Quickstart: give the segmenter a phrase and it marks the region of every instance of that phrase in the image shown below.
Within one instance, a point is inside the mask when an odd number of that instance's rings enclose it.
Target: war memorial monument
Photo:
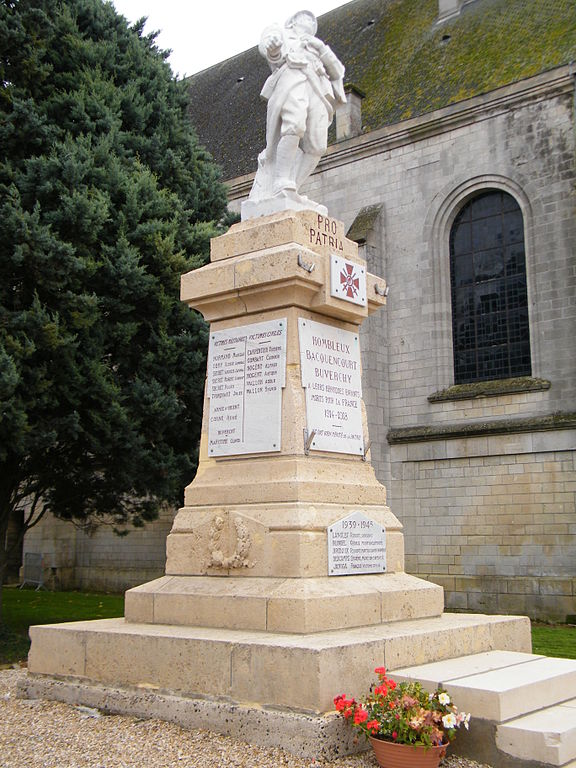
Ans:
[[[500,668],[530,659],[530,621],[521,617],[444,614],[442,587],[405,574],[402,525],[387,505],[385,487],[378,482],[370,463],[370,444],[362,395],[359,327],[371,312],[383,311],[387,293],[386,279],[369,273],[355,243],[346,238],[343,224],[299,191],[320,160],[334,111],[344,99],[344,67],[327,45],[316,37],[316,19],[308,10],[264,31],[259,48],[272,68],[262,93],[268,103],[267,138],[250,197],[242,207],[242,221],[211,243],[211,263],[182,277],[182,299],[211,324],[199,467],[167,539],[166,571],[163,577],[126,592],[125,618],[33,627],[28,677],[22,693],[203,727],[303,755],[333,757],[354,749],[349,732],[333,711],[333,696],[365,688],[377,665],[393,670],[445,661],[456,664],[454,677],[490,671],[496,651]],[[459,702],[475,716],[492,722],[500,694],[491,691]]]

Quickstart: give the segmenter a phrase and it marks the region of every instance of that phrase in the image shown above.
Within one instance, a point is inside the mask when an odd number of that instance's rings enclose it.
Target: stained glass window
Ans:
[[[524,243],[523,218],[519,206],[511,195],[497,190],[491,190],[478,195],[464,205],[455,220],[450,233],[450,255],[455,384],[531,375],[528,305]]]

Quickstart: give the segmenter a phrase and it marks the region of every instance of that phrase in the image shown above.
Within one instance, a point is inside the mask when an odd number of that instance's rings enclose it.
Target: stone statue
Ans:
[[[269,63],[272,73],[265,82],[261,95],[267,102],[266,148],[259,155],[258,168],[249,198],[242,206],[242,219],[250,218],[288,209],[296,210],[313,209],[326,214],[326,208],[299,194],[298,189],[314,170],[327,147],[327,134],[337,102],[346,102],[343,83],[345,68],[329,47],[316,37],[317,21],[313,13],[304,9],[296,13],[288,20],[283,28],[276,24],[266,28],[262,34],[259,50]]]

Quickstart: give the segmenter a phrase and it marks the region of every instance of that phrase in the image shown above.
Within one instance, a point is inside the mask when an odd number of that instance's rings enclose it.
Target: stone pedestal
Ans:
[[[125,691],[146,690],[151,712],[165,711],[157,702],[176,695],[182,723],[202,725],[208,707],[213,727],[266,744],[284,744],[279,733],[290,733],[288,747],[299,754],[332,755],[351,746],[348,736],[330,713],[335,694],[365,688],[376,665],[392,668],[495,649],[529,651],[529,623],[523,619],[478,616],[452,617],[444,615],[442,588],[404,573],[403,527],[386,504],[386,489],[378,482],[369,461],[369,441],[363,405],[358,445],[349,454],[324,442],[318,451],[307,415],[306,391],[303,386],[299,329],[303,323],[316,323],[357,340],[360,323],[385,303],[385,280],[367,273],[355,243],[345,238],[343,224],[314,211],[287,211],[240,223],[212,242],[211,263],[182,277],[182,299],[211,322],[211,335],[228,330],[231,338],[241,336],[243,326],[279,322],[286,335],[285,372],[281,394],[279,444],[254,453],[212,452],[217,426],[210,431],[210,391],[206,392],[199,466],[167,541],[166,577],[127,591],[125,620],[33,628],[29,669],[37,692],[74,701],[109,701],[108,686],[120,686],[125,693],[115,695],[116,711],[142,711],[142,695],[131,697]],[[355,512],[386,532],[386,572],[329,576],[328,528]],[[334,255],[365,276],[365,303],[355,303],[334,295]],[[312,733],[326,733],[327,723],[331,736],[325,747],[313,746]],[[275,724],[257,736],[263,707]],[[306,723],[287,729],[295,712],[305,713]]]
[[[366,301],[363,306],[331,295],[331,259],[334,254],[365,271],[365,263],[359,258],[357,244],[345,238],[342,223],[317,213],[290,211],[237,224],[212,243],[211,264],[182,277],[182,299],[209,319],[212,333],[228,328],[233,335],[247,325],[276,320],[286,321],[286,374],[281,407],[281,443],[275,452],[209,457],[209,398],[206,392],[199,467],[195,479],[185,491],[185,507],[179,511],[167,541],[166,577],[126,593],[126,618],[131,621],[235,628],[297,634],[378,624],[389,621],[442,615],[444,594],[439,586],[405,575],[402,526],[386,504],[386,491],[376,478],[367,456],[311,450],[305,437],[308,431],[299,342],[299,321],[306,320],[357,334],[362,320],[385,304],[385,280],[366,274]],[[387,572],[378,575],[328,577],[327,530],[332,523],[358,510],[386,530]],[[364,445],[368,444],[366,421],[363,417]]]

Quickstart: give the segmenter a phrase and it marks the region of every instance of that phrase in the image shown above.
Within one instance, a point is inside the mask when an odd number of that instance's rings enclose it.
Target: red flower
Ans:
[[[364,709],[359,708],[355,710],[354,719],[354,724],[358,725],[368,720],[368,714]]]
[[[366,728],[373,733],[378,733],[378,729],[380,726],[378,720],[369,720],[366,724]]]
[[[343,711],[353,703],[353,700],[347,701],[344,694],[342,694],[334,698],[334,703],[335,709],[339,712]]]
[[[356,705],[356,702],[354,698],[347,700],[344,694],[340,694],[334,698],[334,705],[336,710],[341,713],[346,717],[350,717],[353,712]]]
[[[378,686],[374,689],[374,693],[378,695],[382,695],[386,696],[388,692],[388,687],[387,689],[386,685],[382,684],[382,685]]]
[[[374,669],[375,673],[382,676],[385,676],[386,672],[386,668],[384,667],[379,667]]]
[[[392,733],[392,737],[395,741],[397,739],[398,735],[396,731],[393,731]]]

